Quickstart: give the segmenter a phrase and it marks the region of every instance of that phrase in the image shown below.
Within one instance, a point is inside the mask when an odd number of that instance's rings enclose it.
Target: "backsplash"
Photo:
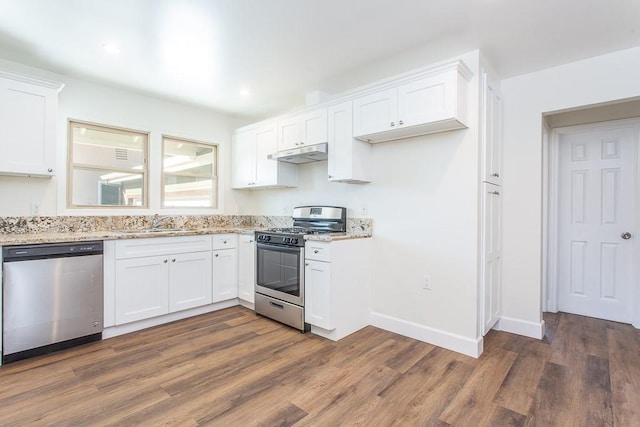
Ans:
[[[154,216],[61,216],[49,217],[45,216],[25,217],[0,217],[0,233],[7,234],[56,233],[84,232],[143,229],[151,227]],[[260,228],[291,227],[293,222],[291,217],[287,216],[225,215],[162,215],[161,220],[161,228],[185,228],[196,229],[200,228],[235,227]],[[347,218],[347,233],[356,236],[372,236],[372,220],[368,218]]]

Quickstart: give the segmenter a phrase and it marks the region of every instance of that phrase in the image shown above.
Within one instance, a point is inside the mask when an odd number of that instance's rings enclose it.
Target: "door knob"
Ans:
[[[621,238],[627,240],[631,238],[632,236],[633,235],[629,232],[624,232],[621,234]]]

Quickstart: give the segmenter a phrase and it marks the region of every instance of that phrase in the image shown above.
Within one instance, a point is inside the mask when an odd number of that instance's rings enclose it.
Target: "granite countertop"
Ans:
[[[244,226],[226,226],[217,227],[190,229],[178,229],[164,230],[160,232],[151,232],[143,230],[117,230],[74,232],[8,233],[0,233],[0,245],[39,244],[99,240],[117,240],[147,238],[203,235],[232,233],[245,234],[251,234],[256,231],[265,229],[264,227]],[[367,238],[371,235],[360,235],[345,233],[330,235],[307,235],[305,240],[320,241],[334,241],[351,239]]]

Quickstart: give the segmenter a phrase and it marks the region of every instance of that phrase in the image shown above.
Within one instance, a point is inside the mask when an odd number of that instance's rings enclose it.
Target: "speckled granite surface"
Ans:
[[[292,219],[286,216],[215,215],[187,216],[162,216],[161,231],[149,232],[154,216],[70,216],[48,217],[0,217],[0,245],[66,242],[96,240],[113,240],[139,238],[164,237],[230,233],[250,233],[257,230],[279,227],[291,227]],[[325,236],[320,235],[309,236],[308,240],[321,240],[325,241],[372,237],[372,220],[368,218],[347,218],[347,232],[339,235]]]

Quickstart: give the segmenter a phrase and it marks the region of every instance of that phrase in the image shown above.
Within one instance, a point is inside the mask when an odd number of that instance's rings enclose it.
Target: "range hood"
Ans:
[[[271,159],[283,162],[298,164],[309,163],[311,162],[327,160],[328,157],[327,152],[328,150],[327,143],[316,144],[288,150],[280,151],[276,153],[268,155],[268,158]]]

